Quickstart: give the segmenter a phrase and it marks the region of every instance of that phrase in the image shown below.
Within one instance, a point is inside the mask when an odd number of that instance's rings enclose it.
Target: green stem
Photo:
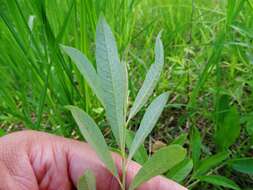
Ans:
[[[126,159],[124,154],[124,157],[122,159],[122,190],[125,190],[126,188]]]
[[[121,189],[124,190],[126,189],[126,179],[127,165],[127,161],[125,149],[126,149],[126,131],[128,123],[129,122],[125,122],[125,125],[123,126],[124,128],[123,140],[123,144],[122,144],[121,148],[122,164],[121,162],[122,166],[121,166],[122,168],[122,185]]]

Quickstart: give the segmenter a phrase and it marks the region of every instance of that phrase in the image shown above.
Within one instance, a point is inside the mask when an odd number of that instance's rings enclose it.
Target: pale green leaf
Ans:
[[[225,177],[216,175],[212,175],[208,176],[202,176],[198,178],[200,181],[209,183],[217,186],[221,186],[227,188],[236,190],[240,190],[240,187],[233,181]]]
[[[161,40],[160,38],[161,34],[160,32],[156,40],[155,53],[155,63],[153,64],[152,65],[147,74],[143,84],[137,95],[137,96],[130,111],[128,119],[129,120],[134,117],[134,116],[142,107],[145,104],[155,88],[157,83],[158,83],[163,67],[164,61],[164,54],[163,45]]]
[[[120,62],[119,56],[118,55],[116,43],[114,37],[110,28],[103,17],[101,16],[98,23],[96,33],[96,53],[97,71],[100,78],[101,84],[102,98],[104,102],[106,113],[107,118],[110,124],[114,135],[118,144],[123,148],[124,140],[124,115],[125,93],[125,81],[124,76],[125,76],[123,67]]]
[[[84,78],[98,98],[101,102],[102,103],[103,103],[101,94],[99,78],[94,67],[92,65],[86,56],[80,51],[74,48],[62,45],[61,46],[62,50],[71,58]]]
[[[193,162],[192,160],[187,158],[188,159],[186,159],[178,164],[172,168],[171,169],[166,175],[168,178],[173,180],[177,182],[182,182],[189,174],[192,171],[193,167]]]
[[[78,182],[77,189],[80,190],[96,190],[96,180],[95,176],[91,170],[86,170],[84,173],[84,175],[80,177]]]
[[[98,156],[101,160],[112,173],[116,175],[117,172],[116,167],[110,153],[107,145],[103,136],[103,135],[98,127],[92,118],[86,113],[77,107],[73,106],[67,106],[67,107],[71,112],[76,122],[77,123],[82,134],[86,140],[96,152]]]
[[[129,151],[129,155],[128,159],[130,160],[135,153],[138,149],[140,145],[144,142],[145,139],[149,134],[155,126],[155,125],[159,118],[165,106],[169,96],[170,95],[166,92],[157,97],[149,106],[146,111],[142,120],[139,128],[135,136],[130,149]]]
[[[139,171],[132,182],[129,189],[133,190],[138,187],[144,182],[147,181],[153,177],[162,174],[170,169],[182,161],[183,161],[186,155],[186,151],[182,146],[178,145],[170,145],[159,150],[147,161]]]

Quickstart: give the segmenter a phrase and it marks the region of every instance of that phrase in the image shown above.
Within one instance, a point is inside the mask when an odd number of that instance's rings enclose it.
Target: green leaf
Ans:
[[[240,116],[236,108],[234,107],[232,107],[227,114],[222,125],[219,128],[216,133],[216,137],[215,138],[216,142],[221,150],[225,150],[231,146],[236,140],[239,137],[240,133]],[[224,138],[225,137],[227,138]]]
[[[182,133],[184,134],[179,135],[176,139],[171,142],[171,144],[173,144],[184,145],[187,139],[187,133]]]
[[[131,184],[129,190],[133,190],[139,186],[144,182],[147,181],[153,177],[162,174],[170,169],[182,161],[183,161],[186,155],[186,151],[182,146],[178,145],[170,145],[159,150],[147,161],[139,171],[133,180]]]
[[[120,62],[114,37],[110,28],[103,17],[101,16],[98,23],[96,33],[96,53],[97,71],[101,82],[101,86],[102,98],[104,102],[106,113],[107,118],[111,126],[114,135],[119,146],[122,148],[124,143],[124,129],[125,131],[124,122],[124,112],[125,96],[126,98],[125,91],[125,76],[123,67]]]
[[[221,186],[227,188],[236,190],[240,190],[240,187],[233,181],[225,177],[216,175],[212,175],[208,176],[202,176],[198,178],[200,181],[209,183],[217,186]]]
[[[155,63],[153,64],[152,65],[147,74],[143,84],[137,95],[137,96],[130,111],[128,119],[129,120],[135,116],[135,115],[142,107],[147,101],[150,96],[155,88],[157,83],[158,83],[163,67],[164,61],[164,55],[163,46],[162,42],[160,38],[161,34],[161,32],[160,32],[156,40],[155,53]]]
[[[180,183],[181,182],[187,177],[192,170],[193,166],[193,161],[190,159],[186,158],[186,159],[178,164],[172,168],[171,169],[166,175],[168,178]]]
[[[77,188],[79,189],[77,190],[96,190],[96,180],[95,176],[91,170],[86,170],[83,176],[81,176],[78,182]]]
[[[93,91],[101,102],[102,103],[103,103],[100,89],[101,89],[100,86],[99,78],[96,72],[96,71],[86,56],[80,51],[74,48],[62,45],[61,46],[62,50],[71,58],[77,67],[80,72],[83,76]]]
[[[101,160],[111,172],[116,176],[117,172],[114,162],[112,158],[105,140],[100,130],[92,118],[86,113],[79,108],[74,106],[67,106],[67,107],[71,112],[76,122],[77,123],[82,134],[87,141],[96,152],[98,156]]]
[[[6,132],[2,129],[0,129],[0,137],[6,135]]]
[[[215,155],[209,157],[205,159],[200,162],[198,167],[197,168],[195,174],[194,172],[194,176],[197,176],[202,175],[206,173],[211,169],[212,169],[220,164],[229,157],[229,153],[227,152],[223,152],[219,153]]]
[[[193,126],[191,130],[190,144],[192,155],[193,162],[194,166],[195,169],[198,164],[200,158],[201,152],[201,147],[202,145],[200,133],[197,128]]]
[[[253,175],[253,158],[238,158],[240,159],[235,159],[229,162],[230,163],[231,163],[233,169],[242,173],[249,174],[249,175]]]
[[[224,119],[229,111],[230,105],[230,96],[226,94],[224,94],[219,97],[218,96],[218,100],[216,108],[216,114],[215,112],[216,118],[216,123],[218,128],[223,127],[223,125]]]
[[[136,161],[141,164],[143,164],[148,160],[148,156],[145,148],[143,144],[141,145],[140,146],[136,152],[133,157],[135,161]],[[129,150],[131,146],[134,138],[134,135],[135,133],[129,130],[126,130],[126,144]]]
[[[165,106],[169,96],[170,95],[166,92],[157,97],[150,105],[147,109],[142,120],[139,128],[135,136],[130,149],[129,151],[129,155],[128,159],[130,160],[135,153],[148,135],[151,132],[159,118]]]

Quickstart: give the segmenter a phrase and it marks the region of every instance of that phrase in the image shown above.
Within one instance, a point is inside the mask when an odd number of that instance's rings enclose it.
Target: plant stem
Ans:
[[[126,132],[128,124],[128,120],[127,123],[126,121],[123,127],[124,127],[123,143],[122,147],[121,147],[122,163],[122,167],[121,165],[122,169],[122,190],[125,190],[126,188],[126,175],[127,165],[126,150],[125,152],[126,146]]]
[[[125,190],[126,188],[126,161],[125,154],[122,159],[122,190]]]

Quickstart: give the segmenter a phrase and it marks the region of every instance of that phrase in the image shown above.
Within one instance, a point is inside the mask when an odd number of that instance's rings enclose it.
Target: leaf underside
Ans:
[[[128,159],[130,160],[143,142],[144,142],[145,138],[147,137],[154,127],[160,116],[165,106],[169,96],[170,95],[166,92],[157,97],[150,105],[147,109],[142,120],[139,128],[135,136],[130,149]]]
[[[103,17],[101,16],[99,20],[96,32],[96,56],[97,70],[101,83],[100,88],[101,86],[102,97],[106,111],[106,115],[108,120],[110,124],[114,135],[119,146],[122,147],[124,143],[123,144],[124,134],[124,111],[125,97],[126,97],[125,93],[126,86],[125,88],[126,82],[125,75],[124,66],[121,65],[119,57],[117,52],[117,48],[116,43],[114,37],[110,28]]]
[[[151,67],[148,72],[145,79],[143,84],[137,95],[137,96],[130,111],[128,119],[129,120],[134,117],[137,112],[142,108],[147,101],[149,97],[150,97],[158,82],[163,68],[164,62],[164,55],[163,46],[162,42],[160,38],[161,36],[161,32],[160,32],[156,40],[155,51],[155,63],[151,65]]]
[[[96,124],[95,122],[89,115],[79,108],[74,106],[67,106],[67,107],[71,112],[76,122],[77,123],[82,134],[87,141],[96,152],[98,156],[101,160],[111,172],[115,175],[117,175],[117,172],[116,167],[112,158],[105,140],[99,128]]]

